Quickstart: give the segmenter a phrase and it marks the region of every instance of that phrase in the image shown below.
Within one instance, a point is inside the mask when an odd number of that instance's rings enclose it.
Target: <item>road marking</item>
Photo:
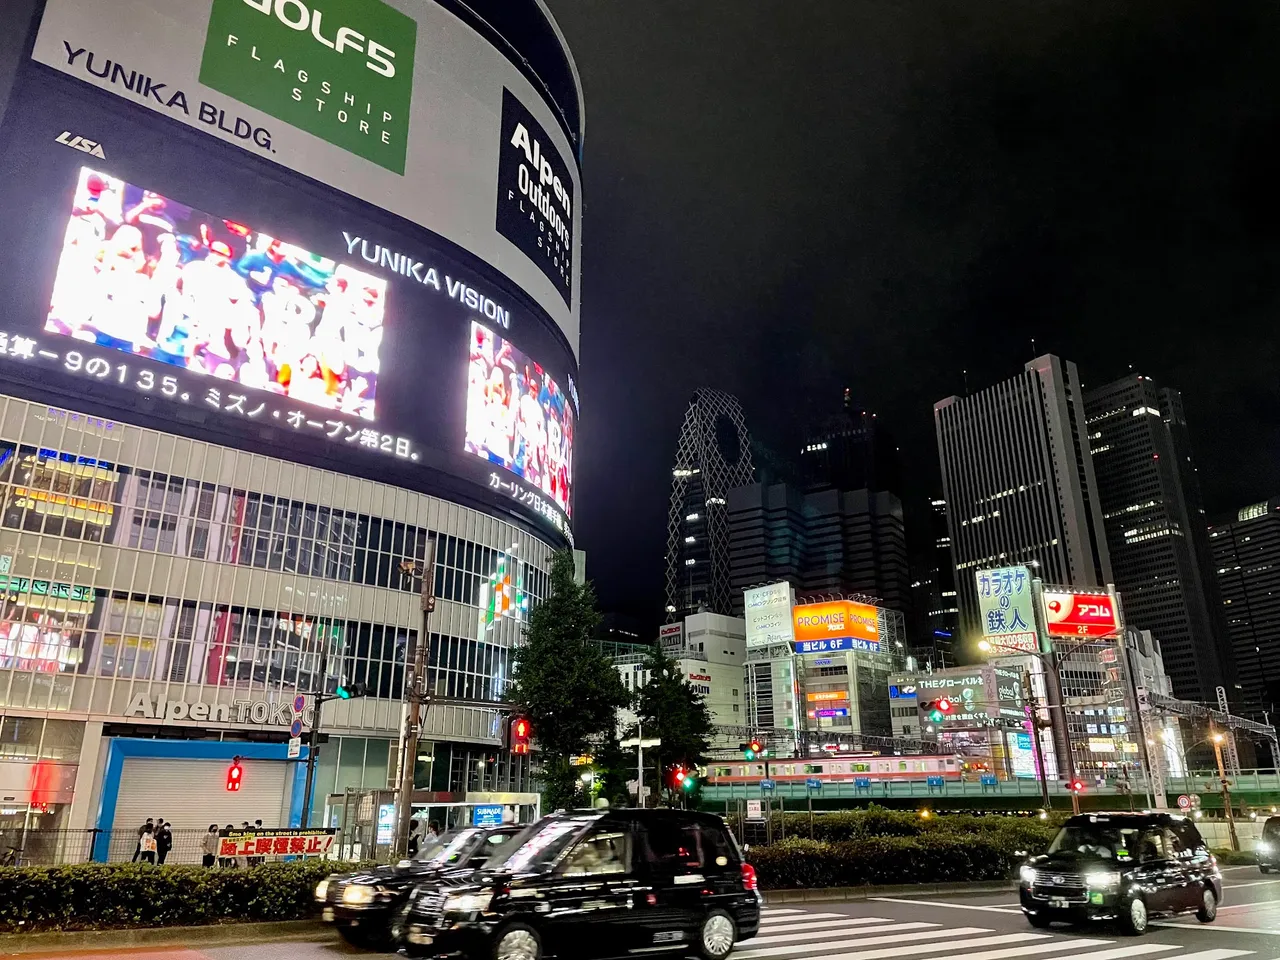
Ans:
[[[804,920],[808,921],[817,920],[840,919],[847,919],[848,914],[830,913],[818,913],[804,914],[801,916],[781,916],[775,917],[762,915],[761,920],[761,924],[770,923],[792,923]]]
[[[792,933],[754,938],[752,942],[757,945],[775,943],[792,943],[800,941],[821,940],[839,935],[839,931],[816,930],[805,933]],[[941,924],[922,922],[907,922],[905,923],[895,923],[888,926],[874,928],[874,932],[878,933],[882,932],[887,933],[899,931],[918,930],[941,927]],[[891,942],[882,938],[879,942]]]
[[[797,914],[806,912],[802,909],[790,908],[782,908],[766,907],[762,909],[762,916],[770,916],[784,914]]]
[[[1175,957],[1162,958],[1162,960],[1229,960],[1229,958],[1243,956],[1253,953],[1254,951],[1217,948],[1188,954],[1182,954]]]
[[[1269,880],[1262,880],[1243,883],[1224,884],[1224,889],[1238,889],[1263,885],[1280,884],[1280,879],[1271,879]]]
[[[902,898],[877,897],[868,899],[878,902],[886,902],[913,905],[920,905],[954,909],[961,909],[1012,914],[1021,914],[1021,908],[1014,909],[998,906],[989,906],[930,901]]]
[[[1273,935],[1280,936],[1280,929],[1269,929],[1228,926],[1215,923],[1205,924],[1183,922],[1161,921],[1153,921],[1150,925],[1178,929],[1198,929],[1202,931]]]
[[[1090,947],[1106,945],[1114,941],[1064,938],[1059,940],[1051,940],[1048,935],[1032,934],[1023,934],[1021,945],[975,953],[956,954],[957,960],[1004,960],[1008,958],[1025,957]],[[893,948],[832,954],[816,957],[811,960],[882,960],[882,958],[913,957],[918,951],[914,948]],[[937,945],[943,948],[962,949],[969,945],[969,940],[957,943]],[[1071,960],[1075,960],[1082,955],[1072,953]],[[1088,958],[1094,954],[1086,954]]]
[[[858,942],[864,945],[899,944],[951,937],[961,937],[973,934],[993,934],[991,929],[963,928],[943,928],[881,936],[859,937]],[[757,950],[753,949],[740,953],[735,951],[733,960],[750,960],[754,958],[768,958],[799,955],[823,950],[844,948],[849,945],[847,940],[829,940],[824,942]],[[956,947],[955,942],[947,941],[940,948]],[[895,947],[882,956],[891,956],[900,947]],[[913,927],[938,926],[931,924],[912,924]],[[744,942],[754,944],[761,942],[755,938]]]
[[[798,922],[780,925],[774,924],[762,929],[771,934],[794,931],[808,930],[822,928],[827,929],[830,935],[838,935],[839,931],[830,928],[861,926],[896,922],[886,918],[846,918],[837,920],[819,920],[815,922]],[[799,921],[801,918],[784,918],[782,919]]]

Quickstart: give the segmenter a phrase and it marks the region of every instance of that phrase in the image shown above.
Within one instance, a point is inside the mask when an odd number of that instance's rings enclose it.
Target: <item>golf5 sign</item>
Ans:
[[[396,173],[404,174],[411,100],[417,24],[412,18],[377,0],[214,0],[199,75],[200,82]]]

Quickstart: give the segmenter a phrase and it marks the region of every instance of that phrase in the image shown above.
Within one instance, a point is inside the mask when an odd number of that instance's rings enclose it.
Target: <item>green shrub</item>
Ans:
[[[762,888],[769,889],[1007,880],[1023,858],[1014,854],[1014,849],[998,839],[979,832],[965,836],[929,830],[914,836],[880,836],[833,842],[791,838],[771,845],[751,848],[746,858],[756,868]]]
[[[1257,863],[1256,853],[1249,851],[1234,851],[1229,848],[1213,848],[1212,852],[1221,865],[1252,865]]]
[[[332,872],[348,869],[353,865],[314,860],[267,864],[243,870],[211,870],[186,866],[157,867],[144,864],[81,864],[47,867],[0,867],[0,932],[107,929],[306,919],[317,911],[313,896],[315,885]]]

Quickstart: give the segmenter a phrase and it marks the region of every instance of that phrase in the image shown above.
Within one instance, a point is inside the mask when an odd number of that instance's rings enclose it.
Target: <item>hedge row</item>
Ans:
[[[891,810],[873,805],[865,809],[814,813],[811,839],[830,842],[839,842],[886,837],[915,837],[945,835],[987,838],[1016,850],[1042,851],[1052,841],[1062,821],[1057,818],[1041,820],[1037,817],[957,814],[935,815],[925,819],[912,811]],[[806,812],[773,816],[774,835],[809,838],[811,820]]]
[[[927,832],[914,836],[880,836],[833,842],[791,838],[766,846],[751,847],[746,859],[756,868],[762,889],[808,888],[925,883],[968,882],[1008,879],[1024,857],[1015,853],[1015,848],[997,838],[981,834],[963,836],[941,832]]]
[[[327,874],[352,867],[327,861],[313,860],[267,864],[243,870],[207,870],[199,867],[177,866],[156,867],[143,864],[81,864],[47,867],[0,867],[0,932],[103,929],[214,924],[232,922],[281,921],[307,918],[315,913],[314,888]]]

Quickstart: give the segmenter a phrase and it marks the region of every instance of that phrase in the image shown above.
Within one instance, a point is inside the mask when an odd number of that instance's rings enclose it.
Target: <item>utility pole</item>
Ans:
[[[434,576],[436,541],[432,537],[427,544],[426,559],[421,569],[422,583],[420,599],[421,622],[411,667],[405,678],[404,692],[407,708],[400,763],[400,781],[397,799],[398,806],[397,815],[396,852],[406,855],[412,820],[412,798],[421,726],[430,703],[431,693],[428,687],[429,649],[430,638],[429,625],[430,616],[435,607]],[[418,571],[415,563],[401,563],[401,572],[411,575]]]
[[[642,735],[642,721],[637,716],[637,737],[624,739],[619,744],[623,749],[632,746],[637,746],[637,806],[645,808],[645,787],[643,778],[644,768],[644,747],[660,747],[662,742],[660,738],[654,738],[644,739]],[[659,795],[661,791],[661,779],[659,775]]]
[[[1211,737],[1214,747],[1220,779],[1222,794],[1232,850],[1239,851],[1240,846],[1233,815],[1232,806],[1229,790],[1229,782],[1224,769],[1222,747],[1224,736],[1220,733],[1214,733]]]
[[[1029,671],[1024,666],[1022,682],[1024,692],[1025,710],[1029,721],[1033,754],[1042,791],[1042,798],[1046,812],[1052,810],[1048,782],[1046,777],[1042,743],[1040,739],[1040,722]]]

